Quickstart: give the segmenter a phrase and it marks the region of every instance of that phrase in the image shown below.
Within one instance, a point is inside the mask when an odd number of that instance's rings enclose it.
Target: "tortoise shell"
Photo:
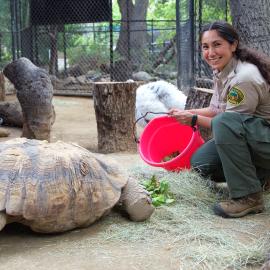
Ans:
[[[0,212],[6,212],[8,218],[17,220],[31,227],[32,230],[45,233],[60,232],[72,229],[76,227],[83,227],[89,225],[108,212],[118,201],[120,197],[122,188],[127,184],[127,176],[116,167],[104,159],[101,155],[92,153],[81,147],[75,144],[61,142],[51,143],[44,141],[32,140],[24,138],[18,138],[0,144]]]

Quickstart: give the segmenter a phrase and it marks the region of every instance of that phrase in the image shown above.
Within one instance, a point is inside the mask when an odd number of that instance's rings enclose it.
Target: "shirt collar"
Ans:
[[[221,72],[219,72],[216,70],[213,71],[215,77],[220,80],[223,82],[221,83],[225,83],[225,81],[229,78],[233,77],[234,76],[236,72],[235,71],[238,61],[234,56],[224,68]]]

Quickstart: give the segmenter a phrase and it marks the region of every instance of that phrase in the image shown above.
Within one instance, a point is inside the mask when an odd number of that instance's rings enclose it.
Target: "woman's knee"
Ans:
[[[225,126],[230,126],[230,124],[232,121],[235,122],[241,122],[240,120],[239,113],[235,112],[224,112],[219,114],[212,119],[212,129],[217,128],[221,128]]]
[[[217,144],[221,144],[223,143],[230,142],[235,135],[237,137],[242,136],[243,132],[242,121],[239,113],[235,112],[225,112],[218,115],[212,119],[212,129],[213,135]]]
[[[221,162],[217,151],[214,139],[211,139],[205,143],[192,155],[191,162],[191,166],[195,171],[199,172],[202,176],[211,178],[215,175],[220,175],[221,166]]]
[[[217,162],[216,160],[212,160],[211,158],[207,157],[207,154],[203,154],[199,152],[201,151],[198,151],[194,153],[191,159],[191,166],[192,168],[203,176],[206,177],[211,176],[214,172],[216,170]]]

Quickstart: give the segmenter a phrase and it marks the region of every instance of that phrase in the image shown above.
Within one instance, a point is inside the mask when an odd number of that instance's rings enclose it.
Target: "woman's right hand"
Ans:
[[[183,110],[172,108],[174,109],[172,109],[168,111],[168,115],[173,117],[179,122],[184,125],[191,125],[192,118],[193,114],[187,110]]]

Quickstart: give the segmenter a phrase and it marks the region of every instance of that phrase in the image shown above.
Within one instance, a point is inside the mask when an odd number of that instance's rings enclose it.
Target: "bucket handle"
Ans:
[[[148,113],[149,115],[149,113],[156,114],[167,114],[167,115],[170,113],[166,112],[153,112],[149,111],[147,112],[142,116],[137,119],[136,120],[133,125],[133,135],[134,139],[137,144],[140,142],[135,133],[135,130],[137,122],[142,119],[146,117]],[[193,129],[193,132],[196,132],[198,128],[196,124],[195,126],[190,127]]]
[[[146,117],[147,115],[147,114],[151,113],[152,114],[167,114],[168,116],[168,112],[153,112],[149,111],[147,112],[142,116],[137,119],[136,120],[133,125],[133,133],[134,139],[137,144],[140,142],[135,133],[136,125],[138,121]]]

